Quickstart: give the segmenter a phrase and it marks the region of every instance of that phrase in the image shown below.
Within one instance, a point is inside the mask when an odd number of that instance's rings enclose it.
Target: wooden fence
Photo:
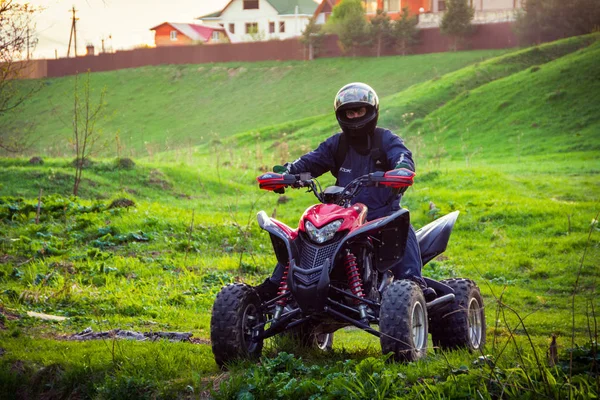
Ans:
[[[71,58],[28,61],[26,68],[22,68],[21,78],[49,78],[66,76],[88,71],[95,72],[169,64],[198,64],[205,63],[277,60],[308,60],[308,49],[296,38],[286,40],[259,42],[233,43],[209,45],[175,46],[138,49]],[[515,47],[518,43],[510,22],[481,25],[475,25],[476,29],[474,33],[459,49],[469,50],[482,49],[495,49]],[[410,54],[420,54],[449,51],[453,46],[455,41],[441,34],[438,28],[419,29],[419,42],[410,49]],[[317,54],[318,58],[343,56],[335,36],[327,36],[323,41]],[[376,51],[372,48],[362,48],[354,55],[361,56],[374,56]],[[399,55],[399,50],[390,48],[383,51],[383,55]]]

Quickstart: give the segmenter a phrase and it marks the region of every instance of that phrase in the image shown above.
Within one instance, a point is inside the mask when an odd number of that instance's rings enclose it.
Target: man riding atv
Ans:
[[[356,178],[369,173],[404,168],[415,171],[415,167],[411,152],[404,144],[402,139],[389,130],[377,126],[379,111],[379,100],[375,91],[365,83],[350,83],[341,88],[335,96],[334,107],[336,118],[342,131],[328,138],[314,150],[304,155],[292,163],[287,163],[283,166],[276,166],[273,172],[293,174],[308,172],[314,177],[318,177],[329,171],[336,177],[336,186],[345,186]],[[391,269],[395,279],[407,279],[415,282],[420,286],[426,299],[436,298],[436,291],[426,286],[421,274],[422,265],[420,250],[412,224],[409,230],[404,256]],[[351,202],[365,204],[368,208],[367,220],[372,220],[389,215],[400,209],[400,201],[404,190],[373,188],[367,188]],[[271,277],[255,288],[263,302],[272,299],[277,295],[280,281],[284,272],[284,266],[278,263]]]

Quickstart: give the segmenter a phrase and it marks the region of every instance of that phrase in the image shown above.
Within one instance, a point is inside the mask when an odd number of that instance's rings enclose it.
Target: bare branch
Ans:
[[[35,95],[42,87],[41,83],[33,84],[29,83],[24,84],[15,80],[23,76],[29,66],[27,62],[32,50],[37,43],[37,39],[30,35],[35,31],[32,16],[39,10],[27,3],[22,4],[16,3],[12,0],[0,0],[0,118],[19,107],[28,99]],[[13,136],[17,131],[13,130],[12,135],[7,136],[6,131],[10,130],[5,121],[0,121],[1,126],[0,141],[0,149],[11,152],[20,152],[24,148],[23,143],[27,141],[25,136]]]

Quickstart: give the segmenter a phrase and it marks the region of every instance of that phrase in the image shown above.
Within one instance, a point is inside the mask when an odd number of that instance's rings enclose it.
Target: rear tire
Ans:
[[[260,311],[261,300],[252,287],[244,284],[233,284],[223,287],[217,295],[212,311],[211,324],[211,335],[212,349],[217,365],[223,367],[228,363],[239,358],[248,358],[255,359],[261,356],[263,345],[263,340],[252,341],[253,328],[264,322],[264,317]]]
[[[383,355],[393,351],[395,360],[409,362],[417,360],[426,356],[427,351],[428,323],[426,303],[422,291],[416,283],[406,280],[399,280],[393,282],[384,293],[381,305],[379,324],[381,336],[380,341]]]
[[[331,333],[314,334],[314,325],[308,323],[294,329],[287,333],[287,334],[294,342],[303,347],[311,349],[313,348],[322,350],[323,351],[331,351],[333,346],[333,332]]]
[[[446,349],[466,348],[472,352],[478,350],[485,344],[486,336],[486,326],[483,300],[478,287],[474,281],[466,279],[459,278],[440,281],[455,290],[455,301],[448,306],[430,315],[432,339],[434,346]]]

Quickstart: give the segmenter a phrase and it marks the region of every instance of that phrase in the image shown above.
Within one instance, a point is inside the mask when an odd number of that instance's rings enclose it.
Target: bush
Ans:
[[[135,162],[129,158],[117,158],[115,162],[117,170],[118,169],[122,169],[129,170],[134,169],[135,165]]]
[[[129,199],[125,198],[120,198],[112,201],[110,205],[108,207],[109,209],[118,208],[122,208],[135,207],[135,202]]]
[[[72,161],[71,165],[74,167],[81,167],[81,169],[85,169],[89,168],[94,165],[94,161],[91,158],[88,157],[84,158],[76,158]]]
[[[43,159],[41,157],[35,156],[36,157],[32,157],[29,161],[29,164],[34,165],[43,165],[44,163]]]

